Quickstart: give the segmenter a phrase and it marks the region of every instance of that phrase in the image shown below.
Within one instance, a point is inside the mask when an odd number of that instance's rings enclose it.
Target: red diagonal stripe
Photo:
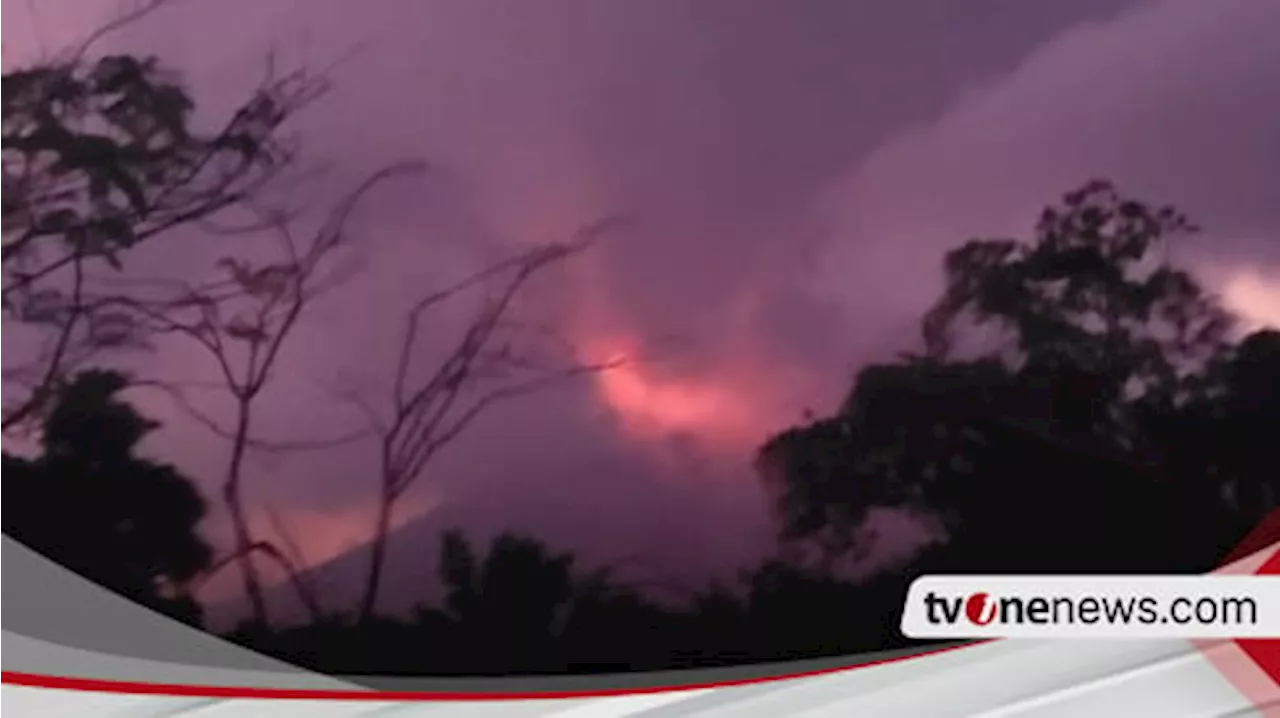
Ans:
[[[1280,684],[1280,640],[1274,639],[1253,639],[1237,641],[1241,648],[1275,683]],[[1273,575],[1280,574],[1280,549],[1263,564],[1259,570],[1258,574]],[[1280,519],[1280,510],[1271,514],[1269,518]],[[1272,524],[1280,528],[1280,521],[1274,521]]]

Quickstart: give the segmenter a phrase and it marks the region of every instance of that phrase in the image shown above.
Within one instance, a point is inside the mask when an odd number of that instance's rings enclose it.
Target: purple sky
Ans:
[[[915,319],[937,291],[940,253],[970,236],[1024,232],[1040,206],[1093,176],[1110,176],[1131,193],[1184,206],[1209,232],[1179,251],[1254,323],[1280,323],[1280,144],[1280,4],[1271,0],[1061,0],[883,0],[632,0],[453,0],[184,0],[115,36],[110,44],[157,53],[184,70],[211,114],[222,111],[258,78],[268,47],[282,63],[328,64],[364,42],[363,49],[335,71],[336,91],[299,121],[312,160],[330,167],[324,187],[349,185],[387,161],[417,156],[442,169],[436,176],[387,185],[357,221],[366,266],[361,276],[313,311],[289,348],[287,366],[264,403],[259,435],[272,440],[343,434],[361,417],[323,388],[338,383],[384,397],[402,309],[415,296],[518,243],[558,238],[606,214],[627,213],[635,224],[540,285],[524,311],[556,321],[579,342],[606,351],[677,335],[680,349],[595,382],[590,380],[497,409],[439,459],[410,501],[432,531],[455,519],[486,531],[501,526],[529,529],[599,561],[640,552],[657,564],[692,569],[729,566],[759,555],[769,543],[762,496],[748,462],[763,437],[839,400],[857,366],[915,346]],[[253,501],[278,506],[315,560],[332,556],[367,533],[375,447],[358,443],[320,455],[256,456],[249,469]],[[116,8],[114,1],[4,1],[6,64],[79,36]],[[219,478],[227,447],[155,397],[138,397],[155,416],[175,418],[153,446],[211,487]],[[139,371],[185,380],[206,377],[210,366],[190,347],[170,346],[139,362]],[[196,240],[149,250],[151,266],[198,272],[223,251]],[[430,570],[429,551],[408,543],[394,558]],[[220,513],[208,522],[214,536],[225,530]]]

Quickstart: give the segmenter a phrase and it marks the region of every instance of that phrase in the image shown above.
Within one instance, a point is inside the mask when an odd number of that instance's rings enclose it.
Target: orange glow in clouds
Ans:
[[[596,384],[600,397],[630,432],[639,437],[650,439],[674,435],[686,435],[712,447],[736,451],[761,440],[766,430],[760,419],[768,415],[759,394],[745,390],[740,377],[728,375],[713,377],[666,377],[642,361],[630,361],[597,375]],[[593,343],[597,350],[615,343],[598,341]],[[617,356],[619,352],[600,352],[606,356]]]
[[[1280,276],[1266,274],[1256,271],[1245,271],[1233,275],[1225,282],[1222,292],[1224,302],[1230,310],[1236,313],[1243,319],[1247,329],[1253,330],[1265,327],[1280,328]]]
[[[675,435],[687,435],[710,447],[734,452],[749,451],[778,427],[778,418],[785,415],[786,386],[799,383],[799,377],[781,367],[744,363],[741,358],[751,355],[748,350],[730,353],[739,359],[730,365],[722,362],[715,371],[692,375],[672,376],[640,358],[599,374],[595,379],[599,396],[632,435],[649,440]],[[1280,327],[1280,277],[1251,269],[1230,274],[1220,287],[1224,304],[1241,317],[1246,328]],[[636,345],[615,337],[586,341],[593,357],[632,356],[625,347]]]
[[[595,393],[627,433],[640,440],[654,442],[676,437],[693,440],[699,447],[736,460],[749,455],[774,431],[783,427],[779,422],[794,395],[794,385],[800,379],[791,368],[764,360],[751,342],[750,322],[754,296],[749,293],[713,335],[700,335],[695,342],[719,359],[692,372],[676,370],[668,361],[677,358],[658,345],[653,347],[622,306],[618,306],[602,281],[600,268],[590,256],[575,267],[579,299],[570,334],[592,360],[602,362],[623,359],[621,364],[594,375]]]

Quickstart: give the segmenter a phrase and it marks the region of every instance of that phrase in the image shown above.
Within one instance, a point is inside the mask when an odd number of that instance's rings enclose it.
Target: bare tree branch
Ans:
[[[489,391],[463,411],[453,422],[441,429],[438,425],[431,427],[437,434],[432,440],[420,444],[405,473],[405,478],[393,487],[393,491],[397,496],[403,493],[421,473],[425,466],[436,453],[459,435],[486,410],[500,402],[525,396],[550,388],[566,379],[583,375],[603,372],[628,364],[628,358],[617,358],[611,361],[568,367],[555,373]]]
[[[111,21],[101,26],[88,35],[75,50],[71,55],[74,60],[81,60],[88,53],[92,46],[107,36],[144,18],[165,5],[169,4],[174,0],[146,0],[135,9],[123,13]]]
[[[307,580],[303,578],[298,566],[272,543],[259,540],[237,549],[215,562],[194,582],[193,591],[196,591],[228,566],[246,561],[252,554],[261,553],[275,563],[285,573],[303,605],[308,611],[313,621],[317,622],[323,618],[323,614]]]
[[[235,432],[223,425],[202,410],[192,401],[183,387],[175,382],[152,379],[136,379],[130,381],[129,387],[156,389],[168,396],[179,409],[213,434],[227,440],[235,440]],[[272,453],[324,450],[335,448],[369,438],[372,433],[367,429],[359,429],[333,437],[321,439],[271,440],[251,436],[246,440],[249,447],[255,450]],[[225,391],[225,385],[218,388]]]
[[[592,246],[604,234],[622,222],[615,217],[586,227],[569,241],[538,246],[501,261],[440,290],[429,293],[408,308],[402,340],[395,362],[389,421],[382,421],[372,406],[359,402],[381,437],[379,500],[369,570],[359,615],[361,621],[369,621],[375,611],[391,518],[400,498],[421,478],[431,460],[488,409],[503,401],[535,393],[573,377],[612,369],[625,361],[582,362],[575,356],[565,366],[547,367],[525,359],[504,342],[503,329],[526,327],[506,318],[519,292],[534,275]],[[497,282],[497,295],[485,302],[450,352],[429,376],[415,382],[410,372],[417,359],[417,342],[426,311],[467,290]],[[497,379],[506,379],[480,392],[478,398],[468,399],[469,392]],[[499,365],[508,371],[493,372]],[[509,373],[525,375],[512,378]]]
[[[123,279],[93,277],[91,264],[121,270],[120,254],[184,225],[199,225],[258,196],[294,163],[295,141],[281,132],[285,121],[329,91],[327,78],[300,70],[278,77],[273,72],[213,135],[201,135],[187,127],[192,101],[153,59],[119,55],[88,61],[89,48],[99,39],[154,12],[172,0],[147,0],[98,29],[71,52],[38,66],[5,72],[4,183],[3,302],[7,318],[31,324],[55,324],[30,320],[31,309],[72,288],[70,320],[56,324],[61,349],[44,357],[44,380],[29,387],[27,399],[3,412],[4,431],[30,420],[65,370],[67,354],[92,352],[96,336],[77,337],[96,326],[102,311],[117,319],[120,302],[111,301],[111,294],[139,299]],[[190,293],[221,301],[210,287]],[[152,315],[173,307],[150,306]]]
[[[48,400],[55,387],[63,375],[64,369],[63,360],[69,347],[73,333],[83,314],[81,299],[84,285],[83,250],[77,249],[75,256],[70,305],[64,308],[66,319],[62,322],[53,352],[47,361],[43,377],[32,390],[27,399],[13,410],[6,413],[0,425],[0,429],[6,430],[21,422],[25,421]]]
[[[172,305],[161,312],[146,304],[128,298],[115,300],[137,312],[158,330],[176,332],[191,338],[217,362],[225,387],[235,404],[235,426],[227,429],[196,408],[181,391],[157,382],[151,385],[164,390],[196,420],[231,443],[222,497],[231,517],[242,566],[244,584],[257,622],[268,624],[267,607],[249,546],[254,544],[242,499],[243,461],[248,449],[272,445],[252,436],[251,425],[255,403],[270,378],[286,341],[313,295],[310,288],[332,254],[346,243],[347,223],[360,202],[376,185],[399,174],[418,170],[419,163],[401,163],[377,171],[340,200],[304,248],[300,246],[286,215],[256,209],[273,229],[284,260],[256,267],[231,257],[218,261],[240,291],[238,298],[248,307],[224,320],[216,298],[194,294],[181,296],[184,306],[195,309],[199,317],[193,324],[172,317]],[[319,449],[358,438],[352,434],[337,442],[318,442]]]

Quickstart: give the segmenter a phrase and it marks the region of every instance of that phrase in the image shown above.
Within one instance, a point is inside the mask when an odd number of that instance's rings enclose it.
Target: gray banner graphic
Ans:
[[[365,676],[325,677],[257,653],[168,618],[117,595],[56,564],[9,537],[4,537],[4,576],[8,578],[3,621],[7,670],[130,681],[258,686],[269,685],[279,688],[364,688],[387,691],[470,692],[581,692],[636,689],[746,681],[823,671],[920,654],[957,643],[931,647],[789,662],[671,671],[591,675],[488,677]]]

